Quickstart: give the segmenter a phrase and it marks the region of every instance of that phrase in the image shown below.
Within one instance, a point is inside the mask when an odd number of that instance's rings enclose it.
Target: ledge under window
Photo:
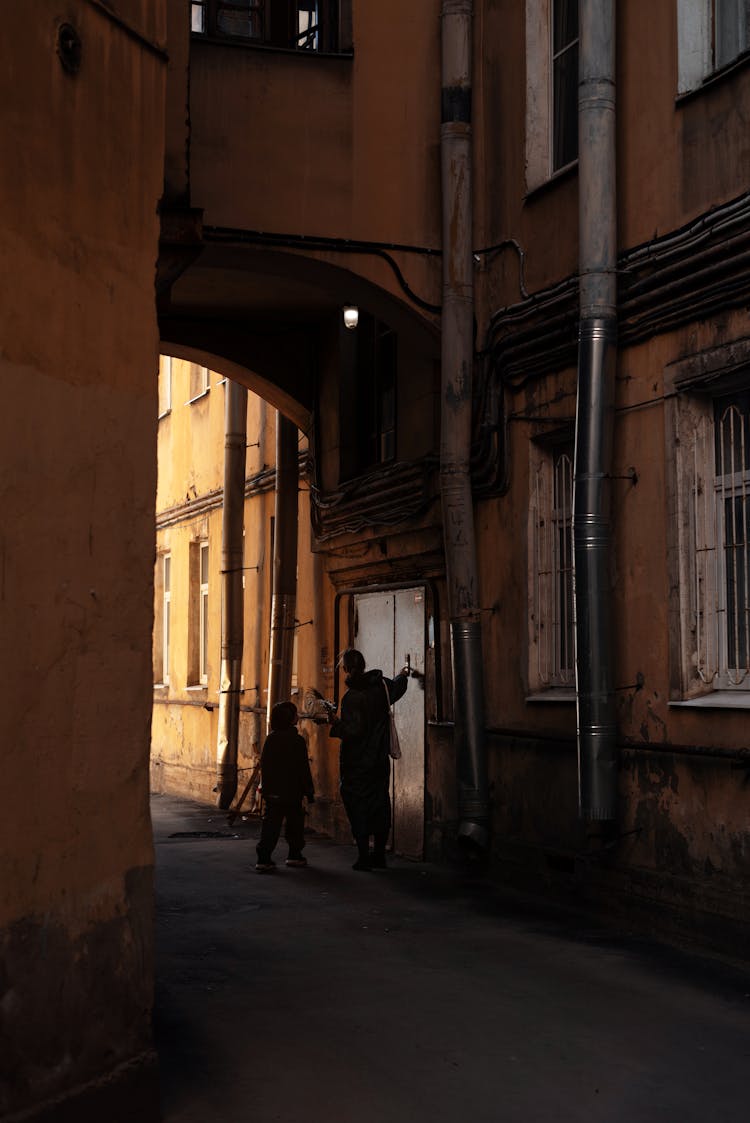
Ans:
[[[204,390],[189,399],[186,403],[188,405],[192,404],[208,396],[210,390],[210,386]]]
[[[576,691],[571,688],[557,688],[553,687],[546,690],[532,693],[526,696],[526,702],[530,704],[545,703],[561,703],[566,704],[575,703],[576,699]]]
[[[750,710],[750,691],[717,690],[707,694],[681,701],[671,701],[667,704],[671,708],[722,709]]]

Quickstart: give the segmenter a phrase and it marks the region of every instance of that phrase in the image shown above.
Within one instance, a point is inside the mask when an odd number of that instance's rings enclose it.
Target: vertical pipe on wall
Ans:
[[[276,436],[276,478],[273,559],[273,591],[272,596],[267,712],[269,722],[271,709],[277,702],[290,699],[291,687],[293,647],[294,643],[297,570],[298,512],[298,430],[293,423],[278,413]]]
[[[244,558],[243,541],[247,430],[247,388],[227,378],[225,385],[225,439],[221,570],[222,605],[221,624],[221,663],[217,747],[217,804],[224,809],[229,807],[236,793],[242,660],[244,635],[243,591],[243,572]]]
[[[617,333],[616,248],[615,59],[615,0],[580,0],[579,115],[579,250],[580,306],[578,386],[575,449],[573,520],[575,588],[579,801],[580,817],[595,820],[610,820],[616,817],[617,781],[616,721],[612,667],[610,565],[610,498]]]
[[[484,724],[482,648],[470,465],[474,315],[472,240],[472,152],[471,129],[472,85],[472,0],[442,0],[442,24],[441,159],[443,248],[441,431],[440,477],[454,679],[454,704],[459,808],[459,838],[484,850],[488,841],[488,794]]]

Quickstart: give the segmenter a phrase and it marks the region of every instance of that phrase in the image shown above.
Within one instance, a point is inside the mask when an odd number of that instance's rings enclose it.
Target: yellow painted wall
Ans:
[[[225,388],[216,372],[210,372],[208,392],[193,400],[190,395],[191,363],[175,359],[171,363],[172,380],[171,409],[159,419],[159,470],[154,617],[154,706],[151,761],[151,788],[212,803],[215,797],[221,630],[221,555]],[[241,699],[238,763],[240,792],[265,738],[272,569],[271,521],[274,515],[275,411],[256,395],[248,393],[246,468],[243,693]],[[305,690],[321,686],[321,647],[325,647],[326,594],[320,566],[311,549],[308,482],[301,476],[299,496],[298,581],[296,617],[300,623],[292,698],[303,711]],[[195,576],[191,587],[190,552],[200,540],[209,542],[208,681],[202,685],[191,673],[191,603],[196,604]],[[162,645],[164,555],[171,558],[169,682],[164,683]],[[303,717],[299,726],[314,750],[321,737]],[[331,788],[332,778],[323,762],[320,782]],[[167,364],[162,357],[159,376],[163,395]],[[300,448],[306,449],[306,439],[300,433]]]

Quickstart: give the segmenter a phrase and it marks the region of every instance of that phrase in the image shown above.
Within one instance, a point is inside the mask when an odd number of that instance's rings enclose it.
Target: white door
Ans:
[[[368,669],[380,668],[386,677],[391,678],[407,663],[424,676],[424,589],[419,587],[404,590],[358,594],[354,598],[354,645],[362,652]],[[412,858],[422,859],[424,850],[424,730],[425,696],[419,679],[410,678],[406,694],[395,704],[394,712],[402,753],[401,759],[392,763],[392,789],[393,823],[391,844],[394,851]]]

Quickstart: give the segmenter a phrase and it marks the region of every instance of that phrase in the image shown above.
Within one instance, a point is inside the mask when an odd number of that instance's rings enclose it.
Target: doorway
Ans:
[[[353,643],[364,655],[368,668],[380,668],[389,679],[407,663],[423,677],[425,670],[425,591],[423,586],[390,591],[355,594],[353,600]],[[392,798],[393,816],[391,846],[395,852],[420,861],[424,855],[425,735],[425,706],[424,679],[410,678],[406,695],[393,707],[402,753],[401,759],[392,762]]]

